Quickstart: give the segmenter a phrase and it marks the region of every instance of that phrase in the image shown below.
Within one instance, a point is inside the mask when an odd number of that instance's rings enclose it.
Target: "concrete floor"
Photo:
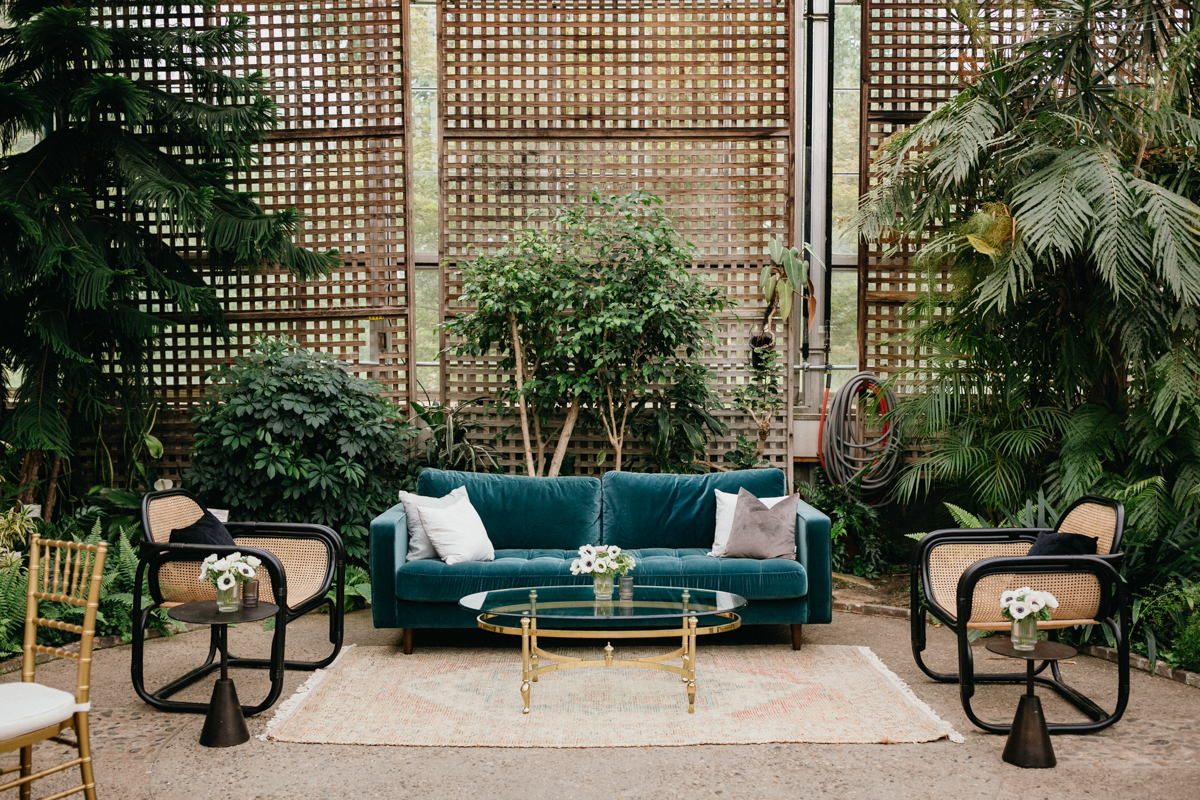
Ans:
[[[375,798],[616,798],[919,798],[1137,798],[1196,800],[1200,793],[1200,690],[1135,671],[1129,709],[1121,723],[1098,735],[1053,737],[1060,766],[1052,770],[1021,770],[1000,761],[1004,739],[977,731],[964,717],[955,686],[934,684],[919,672],[910,654],[907,621],[836,613],[832,625],[805,626],[805,643],[869,645],[923,700],[967,738],[964,745],[945,741],[915,745],[765,745],[583,750],[321,746],[251,741],[235,748],[212,750],[197,745],[202,716],[161,714],[140,702],[129,683],[129,646],[96,652],[93,674],[93,738],[99,796],[105,800],[124,798]],[[147,680],[154,687],[199,662],[207,649],[207,633],[195,632],[148,643]],[[1075,665],[1063,665],[1067,680],[1110,708],[1115,697],[1116,665],[1081,656]],[[422,645],[487,646],[507,649],[497,657],[520,658],[513,639],[477,631],[417,632],[417,659]],[[318,657],[325,646],[327,619],[313,615],[289,628],[288,655],[292,658]],[[987,719],[1010,720],[1021,689],[1009,686],[980,687],[976,709]],[[374,631],[368,611],[348,616],[346,642],[367,645],[396,645],[398,631]],[[265,653],[269,635],[254,625],[230,630],[231,650],[240,654]],[[786,628],[740,630],[702,643],[786,642]],[[74,686],[74,662],[55,662],[39,666],[39,680],[68,690]],[[930,629],[934,668],[953,668],[953,637],[943,629]],[[253,702],[265,694],[265,677],[258,671],[238,671],[235,676],[242,702]],[[1044,691],[1045,710],[1051,720],[1080,719],[1071,708]],[[36,749],[35,767],[66,755],[67,749],[50,743]],[[252,735],[260,733],[273,710],[249,720]],[[309,673],[289,673],[285,699]],[[189,696],[206,701],[210,685],[189,689]],[[38,786],[43,795],[62,785],[51,778]],[[3,764],[14,763],[14,754],[4,754]],[[0,677],[19,681],[18,673]]]

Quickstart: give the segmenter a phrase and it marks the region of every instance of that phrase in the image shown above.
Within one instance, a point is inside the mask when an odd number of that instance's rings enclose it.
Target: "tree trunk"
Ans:
[[[509,316],[514,355],[515,369],[515,379],[517,384],[519,413],[526,463],[527,474],[531,476],[536,474],[533,454],[531,444],[527,405],[523,390],[524,379],[523,354],[519,338],[517,322],[514,314],[510,313]]]
[[[549,477],[557,477],[568,448],[569,441],[580,412],[581,402],[581,397],[577,395],[570,404],[564,424],[559,434],[559,438],[548,473]]]
[[[56,454],[53,458],[47,484],[42,512],[42,519],[47,522],[51,521],[56,502],[57,488],[57,481],[59,477],[61,465],[61,457]]]
[[[769,436],[770,430],[770,419],[769,415],[766,419],[758,423],[758,441],[756,450],[756,454],[760,457],[764,454],[765,444]]]
[[[17,499],[23,504],[32,504],[35,497],[37,480],[42,460],[42,450],[31,450],[26,453],[21,470],[20,484],[22,489]]]

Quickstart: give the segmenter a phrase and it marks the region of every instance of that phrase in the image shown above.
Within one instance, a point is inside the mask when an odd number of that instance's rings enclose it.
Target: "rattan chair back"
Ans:
[[[89,703],[92,650],[107,543],[91,544],[53,540],[43,540],[35,533],[30,543],[29,577],[22,663],[22,682],[35,681],[36,656],[46,655],[77,660],[76,703]],[[43,618],[39,613],[39,601],[56,602],[84,608],[82,625]],[[37,644],[37,627],[45,627],[81,635],[78,653],[59,647],[50,647]]]
[[[1120,510],[1117,506],[1099,502],[1092,499],[1086,499],[1071,507],[1060,521],[1056,529],[1059,532],[1080,534],[1097,539],[1097,555],[1108,555],[1116,551],[1119,546],[1119,539],[1121,532]]]
[[[999,630],[1010,624],[1000,614],[999,598],[1004,591],[1024,586],[1052,593],[1060,605],[1052,611],[1051,623],[1039,623],[1039,627],[1065,627],[1077,624],[1093,624],[1102,600],[1101,584],[1091,572],[1041,574],[1004,574],[985,577],[976,585],[968,628]],[[958,581],[968,567],[984,558],[1025,556],[1033,544],[1029,541],[1013,540],[981,543],[948,543],[931,547],[928,557],[929,590],[938,606],[953,615],[957,606]],[[1123,509],[1118,503],[1102,498],[1086,497],[1072,505],[1060,520],[1056,528],[1057,532],[1076,533],[1097,538],[1097,555],[1110,555],[1119,545],[1123,524]]]
[[[194,523],[204,515],[205,509],[196,499],[184,492],[148,497],[145,516],[146,522],[144,534],[150,543],[168,543],[173,530],[186,527]],[[189,562],[178,561],[162,564],[156,572],[158,587],[165,604],[170,605],[197,601],[216,600],[216,590],[207,582],[199,582],[199,564]]]
[[[279,560],[287,576],[289,605],[296,606],[312,598],[322,591],[329,568],[329,552],[320,542],[310,539],[255,537],[238,538],[235,534],[234,541],[239,546],[259,548],[272,552]],[[146,504],[147,538],[152,543],[168,543],[172,531],[192,524],[204,514],[205,508],[191,495],[178,491],[149,497]],[[215,588],[198,580],[198,565],[188,562],[169,562],[160,566],[157,572],[159,589],[165,602],[171,604],[215,599]],[[270,575],[261,569],[257,577],[260,583],[259,597],[267,602],[276,602]]]

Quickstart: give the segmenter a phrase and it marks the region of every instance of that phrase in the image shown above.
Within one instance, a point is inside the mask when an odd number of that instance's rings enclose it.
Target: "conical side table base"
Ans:
[[[1024,768],[1052,768],[1056,766],[1056,760],[1041,703],[1036,695],[1026,694],[1021,697],[1002,756],[1003,761]]]
[[[250,736],[233,681],[228,678],[216,680],[199,743],[207,747],[227,747],[239,745],[249,740]]]

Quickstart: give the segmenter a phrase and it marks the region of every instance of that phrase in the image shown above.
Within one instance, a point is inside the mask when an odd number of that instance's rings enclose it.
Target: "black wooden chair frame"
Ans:
[[[923,537],[913,554],[910,567],[911,644],[916,663],[924,673],[937,682],[958,683],[964,712],[974,725],[991,733],[1008,734],[1012,724],[996,724],[980,719],[970,704],[978,683],[1025,684],[1027,672],[975,674],[967,621],[971,618],[975,588],[980,581],[990,575],[1088,573],[1097,577],[1101,595],[1094,619],[1112,633],[1118,654],[1118,695],[1115,709],[1109,713],[1063,680],[1057,661],[1044,661],[1034,670],[1034,682],[1050,688],[1092,720],[1086,723],[1047,723],[1050,734],[1074,734],[1098,732],[1114,724],[1123,716],[1128,704],[1130,684],[1128,631],[1130,627],[1125,591],[1119,571],[1123,555],[1118,551],[1108,555],[1064,556],[1005,556],[980,559],[964,570],[957,584],[955,617],[946,612],[925,593],[931,593],[929,555],[935,547],[947,544],[992,544],[1017,541],[1033,542],[1040,532],[1053,530],[1040,528],[1001,528],[993,529],[943,529]],[[926,629],[928,613],[957,634],[958,673],[936,672],[925,663],[922,654],[927,645]],[[1125,515],[1120,504],[1103,498],[1087,497],[1075,503],[1097,502],[1117,508],[1117,530],[1112,549],[1118,549]],[[1049,639],[1058,641],[1059,629],[1048,629]],[[1042,675],[1049,667],[1052,677]]]
[[[260,538],[288,538],[314,540],[324,545],[328,556],[328,565],[320,591],[295,607],[288,605],[286,571],[278,557],[271,551],[242,545],[224,546],[178,544],[154,542],[151,538],[148,505],[153,499],[180,494],[192,497],[186,490],[167,490],[146,495],[142,504],[143,540],[135,584],[133,608],[141,609],[143,578],[148,574],[152,604],[135,613],[132,644],[131,675],[135,692],[149,705],[167,712],[207,713],[209,703],[177,701],[167,699],[219,669],[217,626],[210,626],[209,654],[200,666],[152,692],[145,687],[144,664],[146,626],[151,612],[166,602],[157,578],[162,565],[174,562],[195,562],[197,569],[204,558],[213,553],[222,556],[237,552],[258,557],[270,578],[274,602],[278,606],[269,658],[228,657],[229,668],[270,669],[271,688],[264,700],[256,705],[242,704],[243,713],[248,716],[270,708],[281,696],[285,669],[311,671],[329,666],[341,652],[344,636],[345,553],[341,537],[329,527],[310,524],[243,522],[226,523],[226,527],[235,539]],[[333,647],[331,654],[317,661],[291,661],[284,658],[287,625],[302,616],[324,607],[329,607],[329,640]],[[326,597],[331,588],[335,597]]]

